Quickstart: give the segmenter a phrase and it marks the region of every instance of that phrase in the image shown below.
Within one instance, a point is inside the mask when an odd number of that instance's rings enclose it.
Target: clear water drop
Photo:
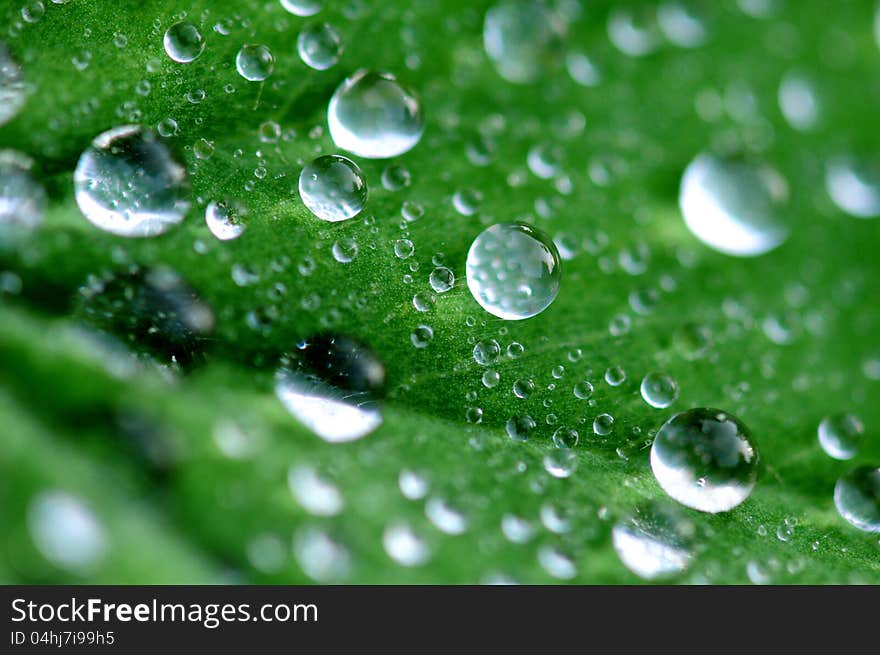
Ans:
[[[607,413],[602,413],[595,418],[593,422],[593,433],[599,436],[608,436],[613,431],[614,421],[614,417]]]
[[[842,211],[853,217],[864,219],[880,217],[880,161],[865,156],[845,155],[832,158],[826,165],[825,183],[827,192],[836,206]]]
[[[504,320],[519,320],[532,317],[545,310],[557,296],[561,278],[560,257],[555,245],[549,237],[532,227],[516,223],[506,223],[491,226],[478,235],[470,247],[467,258],[466,269],[467,284],[473,296],[486,311]]]
[[[570,477],[576,471],[578,462],[576,453],[571,448],[556,448],[545,455],[543,459],[543,464],[545,471],[555,478],[562,479]]]
[[[430,552],[426,541],[420,536],[406,523],[397,522],[387,525],[383,533],[383,546],[388,556],[400,565],[407,567],[419,566],[427,562],[430,556]]]
[[[770,169],[758,167],[737,160],[720,158],[702,153],[689,164],[683,175],[680,188],[679,203],[686,224],[692,233],[705,244],[725,254],[742,257],[761,255],[781,245],[787,237],[789,232],[783,210],[787,196],[787,185],[780,175]]]
[[[82,499],[61,490],[49,490],[40,493],[29,502],[27,513],[27,523],[32,540],[45,559],[55,566],[76,574],[85,574],[93,571],[107,551],[106,531],[96,516]]]
[[[655,478],[664,491],[680,503],[703,512],[715,513],[729,511],[744,501],[751,493],[757,481],[759,460],[758,453],[750,432],[739,419],[723,411],[709,408],[695,408],[677,414],[664,423],[657,434],[651,449],[650,461]]]
[[[527,441],[531,433],[536,428],[536,423],[533,418],[527,415],[517,415],[510,418],[506,423],[506,432],[511,439],[517,441]]]
[[[880,533],[880,467],[870,466],[862,466],[852,470],[840,478],[835,485],[834,494],[834,503],[840,515],[848,522],[860,530],[867,532]]]
[[[205,213],[205,221],[212,234],[218,239],[223,241],[236,239],[244,233],[247,210],[242,204],[234,200],[222,200],[220,201],[212,201],[207,205]]]
[[[650,372],[643,377],[640,387],[640,392],[643,399],[646,403],[652,407],[660,409],[666,408],[673,404],[678,397],[679,390],[677,382],[670,376],[666,374],[657,372]]]
[[[842,460],[852,459],[858,451],[864,436],[864,426],[858,417],[848,413],[842,413],[824,417],[820,423],[817,431],[819,443],[826,454],[835,459]]]
[[[287,476],[288,486],[293,497],[302,508],[311,515],[324,517],[337,515],[341,513],[344,507],[344,498],[336,485],[323,477],[311,466],[295,465],[290,468]]]
[[[556,67],[560,59],[565,25],[544,3],[534,0],[503,0],[486,11],[483,30],[483,44],[487,55],[501,77],[510,82],[522,84],[536,81],[543,73]]]
[[[182,21],[171,25],[165,33],[163,43],[166,54],[174,61],[180,63],[190,63],[199,57],[205,49],[205,40],[202,34],[195,25],[187,21]]]
[[[103,230],[120,236],[133,237],[147,237],[162,234],[182,221],[190,206],[185,194],[188,190],[186,169],[175,161],[168,149],[153,133],[132,125],[112,129],[97,136],[80,157],[74,175],[74,185],[76,201],[84,216],[93,224]]]
[[[574,396],[580,400],[588,400],[592,395],[594,390],[592,383],[587,380],[576,383],[573,389]]]
[[[343,52],[343,46],[341,37],[336,29],[328,23],[318,23],[308,27],[301,31],[297,39],[297,49],[300,59],[308,66],[316,70],[326,70],[334,66],[339,60]]]
[[[382,416],[377,401],[385,384],[385,369],[374,353],[355,339],[330,333],[317,335],[298,345],[297,351],[284,358],[275,378],[275,393],[285,407],[292,415],[323,440],[332,443],[348,442],[362,438],[377,429],[382,424]]]
[[[243,78],[249,81],[264,81],[270,76],[274,69],[274,56],[267,46],[259,44],[244,44],[236,56],[236,69]]]
[[[292,552],[298,564],[306,575],[317,582],[323,583],[338,582],[347,578],[351,570],[351,555],[347,548],[337,541],[324,531],[315,527],[307,526],[297,530],[293,537]]]
[[[792,128],[801,131],[808,131],[814,128],[818,122],[819,116],[819,103],[817,94],[811,80],[800,72],[793,71],[786,74],[781,80],[778,95],[778,101],[781,113]]]
[[[489,338],[478,341],[474,346],[473,351],[473,357],[476,363],[482,366],[489,366],[498,362],[501,356],[501,347],[497,340]]]
[[[362,69],[343,81],[333,94],[328,107],[328,123],[331,136],[337,147],[363,157],[376,159],[396,157],[412,149],[420,141],[424,128],[424,120],[421,103],[415,93],[400,83],[394,75]]]
[[[604,377],[607,384],[613,387],[621,386],[627,379],[626,373],[620,366],[613,366],[606,369]]]
[[[420,325],[411,333],[411,341],[414,346],[419,349],[423,349],[427,347],[434,338],[434,331],[429,325]]]
[[[455,283],[455,276],[452,270],[443,266],[438,266],[430,273],[429,280],[430,285],[436,293],[444,293],[452,289]]]
[[[612,542],[615,550],[622,563],[635,574],[646,580],[662,579],[684,573],[695,555],[696,526],[676,507],[669,503],[650,503],[636,509],[633,513],[615,524],[612,530]]]
[[[446,534],[451,535],[459,535],[464,533],[467,529],[467,520],[464,514],[452,506],[444,499],[435,497],[428,500],[425,506],[425,512],[426,516],[437,529]]]
[[[367,201],[368,191],[366,180],[359,166],[349,159],[338,155],[326,155],[317,158],[304,167],[299,178],[299,194],[306,207],[316,216],[324,221],[336,222],[352,218],[363,209]]]
[[[280,0],[280,4],[287,12],[300,17],[310,17],[320,12],[323,7],[323,0]]]

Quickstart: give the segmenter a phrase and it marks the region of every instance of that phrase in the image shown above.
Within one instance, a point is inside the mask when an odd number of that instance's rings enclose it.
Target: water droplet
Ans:
[[[446,500],[439,498],[430,498],[425,505],[425,513],[427,517],[436,528],[442,532],[449,535],[459,535],[464,533],[467,528],[467,521],[465,516],[459,511],[451,506]]]
[[[349,337],[332,334],[321,334],[302,343],[296,352],[282,360],[282,366],[276,373],[275,392],[288,411],[323,440],[333,443],[347,442],[362,438],[380,426],[383,420],[376,399],[381,394],[385,381],[385,369],[376,356],[364,345]]]
[[[532,317],[543,311],[551,304],[558,294],[561,276],[560,260],[558,252],[551,239],[541,232],[527,225],[515,224],[498,224],[488,228],[478,235],[469,249],[466,267],[467,284],[473,296],[486,311],[500,318],[508,320],[518,320]]]
[[[551,476],[561,479],[568,478],[574,473],[577,468],[578,460],[575,452],[569,448],[558,448],[549,452],[544,456],[543,461],[544,468]]]
[[[331,249],[333,257],[337,262],[346,264],[354,260],[359,251],[359,247],[356,241],[350,237],[342,237],[335,241]]]
[[[533,418],[527,415],[518,415],[510,418],[506,423],[506,432],[511,439],[518,441],[527,441],[532,431],[537,425]]]
[[[706,42],[708,34],[704,19],[693,3],[667,2],[657,8],[657,20],[660,29],[668,40],[679,47],[688,48],[698,48]]]
[[[538,561],[542,568],[552,577],[563,580],[569,580],[574,578],[577,574],[577,570],[573,560],[566,554],[557,548],[549,545],[544,545],[538,551]]]
[[[429,491],[430,485],[425,477],[409,469],[403,469],[398,476],[398,485],[404,497],[410,500],[418,500],[425,497]]]
[[[154,134],[135,126],[121,126],[98,135],[80,157],[74,175],[75,197],[80,210],[91,223],[105,231],[121,236],[132,237],[156,236],[165,232],[182,221],[189,208],[189,203],[185,198],[187,187],[186,169],[174,160],[165,145],[156,139]]]
[[[136,351],[145,351],[161,357],[165,360],[186,366],[203,358],[206,342],[215,325],[215,317],[211,310],[179,275],[167,268],[126,270],[122,273],[92,279],[79,290],[76,313],[87,322],[101,330],[119,336]]]
[[[656,435],[651,451],[650,461],[655,478],[664,491],[680,503],[700,511],[714,513],[729,511],[741,503],[749,496],[757,481],[759,457],[750,432],[740,420],[731,415],[716,409],[695,408],[677,414],[664,423]]]
[[[246,208],[239,202],[232,200],[222,200],[220,201],[212,201],[206,206],[205,218],[206,224],[213,235],[220,240],[232,240],[241,236],[246,228],[244,222],[247,212]]]
[[[818,429],[818,440],[825,453],[834,459],[845,460],[853,458],[857,453],[864,435],[864,426],[857,416],[850,414],[836,414],[824,418],[820,423]]]
[[[15,117],[24,105],[26,100],[26,91],[21,69],[17,63],[12,57],[4,43],[0,42],[0,127]]]
[[[818,98],[811,82],[804,74],[797,72],[789,72],[782,79],[778,93],[778,103],[783,116],[792,128],[802,131],[808,131],[816,126],[819,116],[819,107]]]
[[[557,65],[561,52],[561,37],[564,31],[564,24],[543,3],[532,0],[502,0],[486,12],[483,31],[483,42],[486,53],[501,77],[510,82],[521,84],[535,81],[547,70],[551,70]]]
[[[593,424],[593,432],[599,436],[607,436],[612,432],[614,424],[614,418],[610,414],[602,413],[595,418]]]
[[[412,343],[416,348],[421,349],[426,348],[432,340],[434,336],[434,331],[430,326],[424,325],[420,325],[415,329],[411,335],[411,339]]]
[[[880,533],[880,467],[868,466],[862,466],[852,470],[837,481],[834,491],[834,503],[840,515],[848,522],[862,531]]]
[[[484,339],[476,343],[473,349],[473,356],[476,363],[483,366],[488,366],[497,363],[501,356],[501,347],[497,340],[489,338],[490,339]]]
[[[383,534],[383,546],[389,557],[402,566],[411,567],[422,565],[428,561],[430,554],[427,544],[423,538],[416,534],[408,524],[402,523],[393,523],[385,527]]]
[[[665,374],[656,372],[652,372],[645,375],[640,386],[640,393],[645,402],[652,407],[660,409],[666,408],[675,402],[678,396],[678,384],[673,378]]]
[[[367,158],[391,158],[402,154],[413,148],[420,141],[424,128],[424,120],[420,101],[412,91],[399,83],[393,74],[360,70],[342,82],[333,95],[328,106],[328,122],[331,136],[337,147]]]
[[[294,498],[305,511],[315,516],[336,516],[344,509],[344,499],[338,488],[331,482],[320,476],[316,470],[308,466],[297,465],[290,468],[287,476],[288,486]]]
[[[697,323],[689,322],[678,327],[673,335],[673,342],[676,348],[689,360],[697,359],[703,356],[711,346],[712,338],[708,328]]]
[[[343,52],[343,47],[341,37],[334,27],[327,23],[318,23],[305,28],[299,35],[297,41],[297,50],[301,60],[308,66],[317,70],[325,70],[330,68],[338,62]]]
[[[614,387],[622,385],[626,380],[626,373],[620,366],[614,366],[608,368],[605,373],[604,378],[607,384]]]
[[[487,388],[493,388],[499,384],[500,380],[500,375],[497,371],[493,370],[488,370],[483,373],[481,380],[483,385]]]
[[[33,177],[30,172],[32,161],[27,156],[12,150],[0,150],[0,237],[13,233],[25,234],[39,226],[43,219],[47,202],[45,190]]]
[[[563,426],[556,429],[552,436],[552,441],[556,447],[562,449],[564,448],[569,449],[573,448],[578,444],[579,434],[575,429]]]
[[[439,266],[432,271],[429,277],[429,284],[436,293],[444,293],[454,288],[455,278],[453,271],[446,267]]]
[[[299,178],[299,194],[304,204],[314,215],[323,220],[333,222],[345,220],[356,216],[365,206],[368,194],[366,181],[360,168],[352,160],[336,155],[325,155],[317,158],[303,168]]]
[[[692,233],[705,244],[725,254],[744,257],[761,255],[779,246],[788,237],[788,228],[782,210],[787,197],[786,183],[779,174],[767,168],[759,168],[741,161],[719,158],[702,153],[685,169],[680,188],[679,203],[685,222]]]
[[[832,158],[826,166],[825,182],[827,191],[835,205],[842,211],[854,217],[863,219],[880,217],[880,163],[876,160],[862,156],[849,155]]]
[[[280,0],[282,7],[291,14],[301,17],[310,17],[320,12],[323,7],[323,0]]]
[[[166,54],[174,61],[180,63],[188,63],[193,61],[201,55],[205,47],[205,39],[197,27],[188,21],[182,21],[171,25],[165,33],[163,43]]]
[[[642,57],[655,51],[661,43],[661,37],[656,15],[653,7],[645,6],[640,8],[629,7],[613,9],[608,17],[607,30],[609,38],[613,45],[624,54],[631,57]]]
[[[258,44],[244,44],[236,56],[236,68],[239,74],[245,79],[249,81],[264,81],[270,76],[274,68],[274,57],[270,50],[267,46]]]
[[[584,380],[574,385],[573,392],[575,397],[581,400],[587,400],[592,396],[594,388],[591,382]]]
[[[612,542],[615,550],[624,565],[641,578],[651,580],[663,578],[683,573],[689,565],[694,553],[696,528],[677,507],[669,503],[650,503],[636,509],[634,513],[615,524],[612,530]]]
[[[453,206],[457,212],[465,216],[471,216],[477,212],[482,202],[482,193],[474,189],[460,189],[454,193],[452,200]]]
[[[37,23],[45,15],[45,4],[40,0],[30,0],[21,8],[21,15],[25,22],[32,23]]]
[[[28,504],[27,521],[31,537],[39,552],[53,565],[70,572],[78,574],[89,573],[98,565],[107,548],[104,528],[90,508],[79,498],[61,490],[42,491]]]
[[[399,165],[392,164],[385,167],[381,176],[381,182],[384,188],[389,191],[396,191],[408,187],[412,184],[412,179],[411,174],[408,169]]]
[[[511,359],[516,359],[520,357],[523,353],[525,349],[521,343],[514,341],[509,344],[506,350],[507,356]]]
[[[533,525],[524,518],[508,513],[502,517],[501,524],[501,529],[503,534],[510,542],[518,544],[526,543],[531,540],[535,532]]]
[[[533,381],[529,379],[517,379],[513,385],[513,392],[516,397],[522,399],[526,399],[535,391],[535,385]]]
[[[293,540],[293,554],[305,574],[314,580],[321,583],[336,582],[343,580],[349,576],[351,567],[351,557],[348,549],[333,539],[322,530],[312,527],[304,527],[296,531]]]

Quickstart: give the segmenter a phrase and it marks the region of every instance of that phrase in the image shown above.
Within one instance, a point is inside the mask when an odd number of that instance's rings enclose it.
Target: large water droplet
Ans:
[[[275,392],[288,411],[308,428],[325,441],[333,443],[347,442],[362,438],[380,426],[383,419],[375,398],[381,395],[385,380],[384,366],[368,348],[352,338],[331,333],[318,335],[299,345],[297,351],[283,359],[275,379]]]
[[[487,11],[484,22],[483,37],[485,51],[498,72],[505,80],[515,83],[526,83],[535,81],[543,72],[556,66],[561,56],[561,37],[565,27],[544,3],[533,0],[503,0]]]
[[[267,46],[259,44],[245,44],[239,51],[236,57],[236,68],[239,74],[248,81],[264,81],[270,76],[274,69],[274,57],[270,50]]]
[[[197,27],[188,21],[180,21],[169,27],[164,36],[163,43],[165,51],[172,60],[179,63],[188,63],[193,61],[201,55],[205,47],[205,39]]]
[[[484,309],[495,316],[508,320],[519,320],[534,316],[546,309],[558,295],[561,277],[560,258],[556,246],[548,236],[527,225],[511,223],[493,225],[478,235],[469,249],[466,266],[467,284],[473,296]]]
[[[880,532],[880,467],[870,466],[863,466],[855,469],[840,478],[835,485],[834,496],[834,501],[839,513],[844,519],[857,528],[864,531],[876,533]]]
[[[318,23],[304,29],[297,38],[297,50],[301,60],[308,66],[317,70],[325,70],[330,68],[338,62],[343,52],[342,40],[339,34],[333,26],[327,23]]]
[[[685,571],[693,556],[696,529],[693,523],[686,518],[678,508],[668,503],[650,503],[636,509],[634,513],[615,524],[612,530],[612,542],[615,550],[624,565],[640,577],[650,580],[676,575]]]
[[[685,170],[681,184],[679,202],[685,222],[692,233],[707,245],[725,254],[744,257],[761,255],[779,246],[789,235],[782,209],[787,196],[786,184],[781,177],[770,169],[756,167],[741,161],[700,154]]]
[[[394,74],[360,70],[342,82],[331,98],[328,108],[328,123],[331,136],[337,147],[367,158],[391,158],[407,152],[419,142],[424,129],[424,120],[420,102],[413,92],[398,82]]]
[[[17,115],[26,102],[26,91],[21,69],[9,53],[5,44],[0,41],[0,126],[4,125]]]
[[[349,159],[336,155],[325,155],[314,160],[303,168],[299,178],[299,194],[304,204],[314,215],[323,220],[333,222],[345,220],[355,216],[364,208],[368,194],[368,188],[362,172],[358,165]]]
[[[655,437],[650,456],[652,470],[657,481],[668,495],[685,505],[701,511],[713,513],[728,511],[743,502],[750,494],[756,484],[758,473],[758,454],[749,430],[740,420],[720,410],[707,408],[695,408],[677,414],[664,423]]]
[[[846,155],[831,159],[827,164],[825,181],[828,194],[837,207],[853,217],[866,219],[880,216],[880,162],[863,156]]]
[[[819,105],[817,95],[812,83],[804,74],[797,72],[789,72],[782,79],[778,93],[778,100],[780,109],[787,122],[795,129],[802,131],[808,131],[816,126],[819,116]]]
[[[156,236],[165,232],[182,221],[190,205],[186,198],[187,180],[186,169],[175,161],[166,147],[152,132],[130,125],[112,129],[97,136],[81,156],[74,173],[74,185],[76,201],[83,214],[91,223],[105,231],[121,236],[132,237]]]

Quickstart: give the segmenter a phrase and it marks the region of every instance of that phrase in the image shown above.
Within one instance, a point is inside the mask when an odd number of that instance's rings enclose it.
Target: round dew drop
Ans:
[[[552,240],[546,235],[532,227],[516,223],[493,225],[478,235],[469,249],[466,266],[466,275],[468,287],[476,301],[489,313],[506,320],[519,320],[529,318],[545,310],[555,299],[559,291],[561,275],[560,259],[558,251]]]
[[[880,217],[880,162],[869,158],[848,155],[834,158],[826,165],[825,183],[827,192],[836,206],[842,211],[853,217],[864,219]]]
[[[280,0],[280,3],[287,12],[300,17],[310,17],[320,12],[323,7],[323,0]]]
[[[45,190],[32,176],[30,172],[32,161],[26,155],[10,150],[0,150],[0,237],[12,232],[26,233],[36,228],[42,222],[47,202]]]
[[[14,118],[25,104],[26,92],[24,81],[20,67],[8,52],[4,43],[0,42],[0,127]]]
[[[503,0],[487,11],[483,29],[483,43],[487,55],[501,77],[512,83],[523,84],[535,81],[546,71],[560,64],[564,26],[543,3],[532,0]]]
[[[655,478],[666,493],[682,504],[700,511],[714,513],[729,511],[741,503],[749,496],[757,482],[759,459],[757,450],[749,430],[739,419],[720,410],[707,408],[695,408],[677,414],[664,423],[658,432],[651,449],[650,461]]]
[[[778,174],[769,169],[756,167],[741,161],[725,159],[702,153],[688,165],[682,178],[679,199],[679,204],[687,227],[701,241],[713,249],[732,256],[745,257],[761,255],[779,246],[786,240],[789,231],[782,211],[787,197],[786,183]]]
[[[301,60],[308,66],[316,70],[326,70],[338,63],[343,51],[343,47],[341,37],[334,27],[327,23],[319,23],[306,28],[299,35],[297,39],[297,50]]]
[[[864,426],[858,418],[851,414],[836,414],[825,418],[820,422],[817,432],[819,442],[824,452],[829,456],[835,459],[842,460],[852,459],[857,453],[864,435]]]
[[[421,103],[413,91],[400,84],[393,74],[360,70],[342,82],[333,95],[328,106],[328,123],[331,136],[336,146],[362,157],[376,159],[396,157],[412,149],[420,141],[424,128],[424,121]]]
[[[626,567],[640,577],[647,580],[661,579],[680,574],[685,571],[694,555],[696,530],[694,524],[685,517],[677,507],[669,503],[650,503],[636,509],[634,513],[615,524],[612,530],[612,542],[617,555]]]
[[[185,168],[175,161],[166,147],[153,133],[131,124],[112,129],[97,136],[81,156],[74,173],[74,186],[76,202],[85,217],[98,228],[117,235],[129,237],[146,237],[160,235],[182,221],[190,205],[185,195],[188,188]]]
[[[239,74],[245,79],[249,81],[264,81],[270,76],[274,68],[274,57],[268,47],[264,45],[254,44],[245,44],[239,51],[236,57],[236,68]]]
[[[206,208],[205,215],[206,224],[213,235],[218,239],[223,241],[236,239],[242,235],[245,229],[243,218],[246,213],[245,208],[236,201],[211,201]]]
[[[182,21],[172,25],[165,33],[163,43],[166,54],[174,61],[180,63],[190,63],[201,55],[205,47],[205,39],[197,27],[188,21]]]
[[[360,168],[352,160],[336,155],[326,155],[316,159],[303,168],[299,178],[299,194],[306,207],[316,216],[325,221],[336,222],[352,218],[360,212],[366,204],[368,192],[366,181]]]
[[[855,469],[840,478],[835,485],[834,494],[834,503],[840,515],[848,522],[860,530],[875,533],[880,533],[880,467],[870,466],[863,466]]]
[[[661,373],[653,372],[647,374],[643,379],[640,386],[640,392],[642,397],[647,404],[654,408],[661,409],[666,408],[675,402],[678,396],[678,385],[674,379],[667,375]]]

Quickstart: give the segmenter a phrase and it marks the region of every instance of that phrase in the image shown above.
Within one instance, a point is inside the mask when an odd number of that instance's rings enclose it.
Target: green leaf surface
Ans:
[[[0,243],[0,525],[0,579],[9,582],[324,582],[295,543],[320,533],[337,543],[335,581],[362,583],[554,582],[545,555],[558,552],[571,559],[578,583],[637,583],[611,546],[611,526],[646,501],[665,498],[647,462],[651,439],[665,419],[689,407],[719,407],[740,417],[754,433],[764,467],[748,501],[718,516],[682,510],[698,527],[698,550],[679,582],[880,583],[880,542],[843,521],[832,502],[834,483],[854,465],[880,462],[880,383],[867,370],[880,353],[880,221],[850,218],[834,206],[824,189],[825,162],[842,152],[879,153],[880,61],[872,2],[773,1],[770,15],[756,19],[733,2],[685,3],[701,12],[709,38],[699,49],[680,48],[665,40],[647,57],[627,57],[611,44],[606,30],[615,2],[555,2],[568,19],[563,53],[586,53],[602,73],[595,87],[576,84],[559,55],[531,85],[502,80],[482,48],[485,1],[327,1],[318,16],[300,19],[271,1],[72,0],[27,23],[19,1],[0,6],[1,39],[23,69],[28,103],[0,132],[0,146],[29,154],[50,198],[43,225],[26,237]],[[427,119],[420,145],[392,162],[411,171],[412,186],[391,192],[379,182],[388,162],[356,158],[370,184],[368,206],[356,219],[334,224],[317,220],[297,197],[298,172],[312,157],[337,152],[325,125],[328,99],[342,80],[361,67],[394,73],[419,93]],[[72,170],[94,136],[129,122],[153,128],[170,117],[179,127],[167,143],[189,172],[194,207],[180,226],[157,238],[127,239],[99,231],[81,215],[73,196]],[[699,152],[734,148],[775,168],[788,180],[791,233],[784,245],[758,258],[732,258],[706,248],[687,230],[678,209],[678,187],[683,169]],[[389,388],[380,429],[356,443],[325,444],[288,414],[273,393],[273,371],[297,342],[325,329],[351,335],[368,344],[385,364]],[[133,266],[173,268],[217,316],[203,359],[183,368],[157,354],[132,361],[95,336],[82,311],[85,284]],[[489,224],[526,221],[573,248],[556,302],[534,319],[504,322],[483,311],[466,288],[464,264],[471,241]],[[46,560],[33,542],[28,507],[46,489],[61,489],[81,499],[103,525],[107,546],[95,568],[75,572]],[[809,73],[819,97],[819,123],[809,132],[796,131],[784,119],[777,100],[780,81],[790,70]],[[857,460],[839,463],[822,452],[815,434],[821,418],[851,411],[867,431]],[[337,487],[345,503],[336,516],[313,516],[290,494],[290,468],[313,468]],[[296,34],[319,20],[335,25],[346,47],[339,63],[325,72],[309,69],[296,54]],[[207,202],[233,197],[250,209],[247,230],[237,241],[216,241],[202,219]],[[184,15],[206,35],[205,52],[191,64],[174,63],[162,49],[163,32]],[[558,425],[578,429],[577,471],[566,480],[550,477],[542,463]],[[496,364],[500,384],[487,389],[471,350],[484,338],[523,345],[523,355]],[[235,70],[235,55],[244,43],[265,43],[275,55],[274,71],[265,83],[246,82]],[[405,524],[425,543],[426,562],[402,567],[383,548],[383,533]],[[639,396],[639,381],[652,370],[674,377],[681,393],[671,408],[653,410]],[[412,296],[431,291],[427,276],[440,261],[454,271],[457,283],[426,312],[416,311]],[[526,166],[529,149],[542,144],[560,148],[562,170],[555,180],[539,179]],[[466,517],[464,534],[447,535],[432,522],[425,507],[442,500]],[[230,458],[216,444],[230,425],[250,438],[248,457]],[[526,520],[535,532],[527,543],[511,543],[500,527],[506,514]],[[417,472],[431,485],[425,499],[408,500],[398,486],[404,471]],[[538,422],[528,442],[514,442],[504,432],[509,417],[524,414]],[[482,192],[482,205],[473,217],[457,213],[451,197],[462,188]],[[711,336],[707,351],[694,358],[681,343],[695,326]],[[467,155],[483,134],[491,135],[491,161],[478,167]],[[331,246],[344,237],[359,244],[353,262],[337,263]],[[611,435],[595,436],[592,421],[603,412],[615,417]],[[415,349],[410,335],[422,324],[434,329],[429,346]],[[421,204],[425,215],[409,224],[400,216],[404,201]],[[393,244],[405,237],[416,246],[412,258],[396,258]],[[622,367],[627,380],[617,387],[603,381],[608,367]],[[516,380],[532,380],[536,390],[523,400],[511,391]],[[596,388],[590,400],[580,400],[571,390],[584,379]],[[636,312],[633,294],[657,295],[655,306]],[[569,517],[566,532],[547,529],[552,512]],[[278,122],[280,139],[260,139],[261,124]],[[614,337],[608,326],[627,315],[629,330]],[[139,353],[136,335],[117,331],[115,337]],[[196,157],[202,139],[214,146],[210,158]],[[244,287],[233,278],[242,269],[255,275]],[[653,16],[653,4],[633,5]]]

